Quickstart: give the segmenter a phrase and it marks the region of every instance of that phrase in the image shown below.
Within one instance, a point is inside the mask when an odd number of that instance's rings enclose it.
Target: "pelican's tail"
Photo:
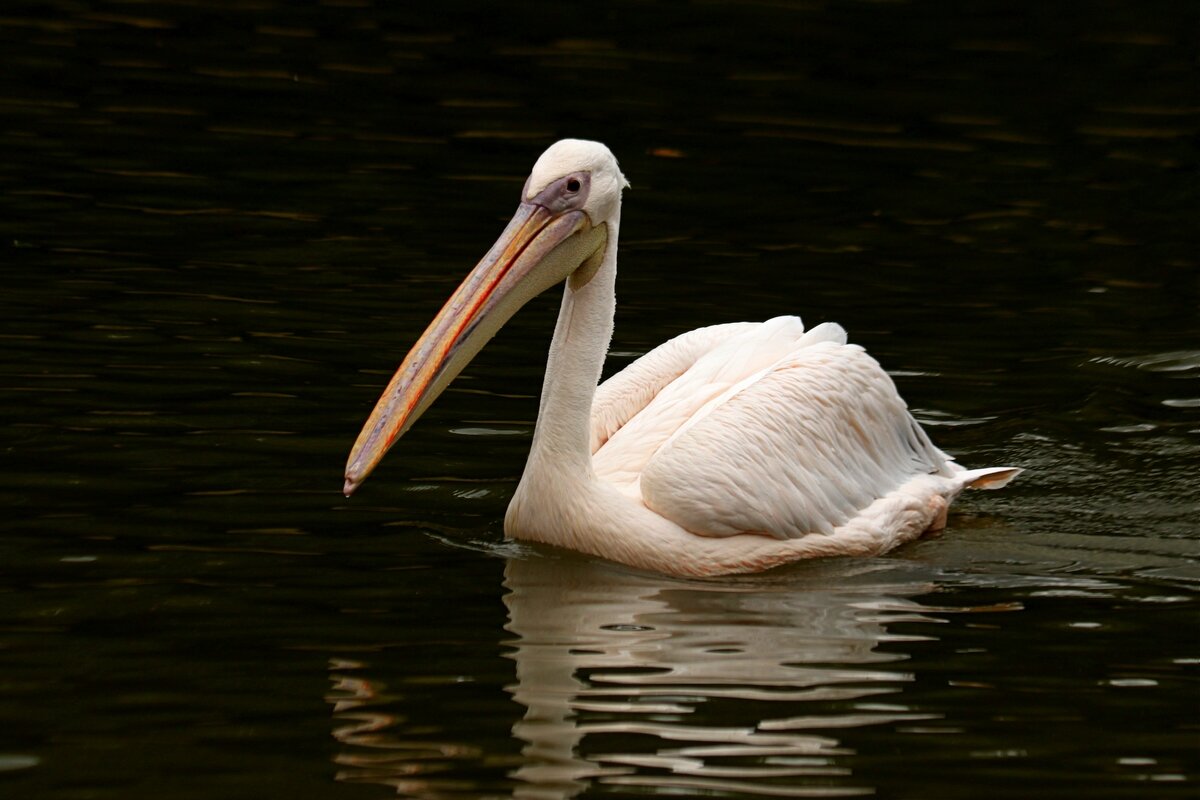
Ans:
[[[1002,467],[965,470],[955,476],[965,488],[992,490],[1001,488],[1005,486],[1022,472],[1023,468]]]

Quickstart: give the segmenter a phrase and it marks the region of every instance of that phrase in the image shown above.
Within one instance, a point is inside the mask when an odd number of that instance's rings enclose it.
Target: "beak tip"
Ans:
[[[361,482],[353,478],[348,476],[345,481],[343,491],[345,497],[349,498],[359,486]]]

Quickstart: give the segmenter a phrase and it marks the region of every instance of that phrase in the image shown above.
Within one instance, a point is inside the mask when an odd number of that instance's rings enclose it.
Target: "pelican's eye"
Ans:
[[[591,175],[586,171],[580,171],[562,177],[552,182],[534,196],[527,198],[527,202],[539,204],[556,213],[582,209],[587,202],[590,193]]]

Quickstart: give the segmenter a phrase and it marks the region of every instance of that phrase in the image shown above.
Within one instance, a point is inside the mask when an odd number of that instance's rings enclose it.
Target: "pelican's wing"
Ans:
[[[802,322],[797,317],[780,317],[761,323],[742,323],[699,329],[671,340],[605,383],[598,392],[612,422],[602,429],[606,438],[594,439],[593,468],[596,476],[633,498],[639,498],[638,481],[648,462],[668,440],[715,408],[731,392],[762,375],[803,342],[832,330],[842,333],[838,326],[821,326],[806,334]]]
[[[760,531],[783,539],[831,531],[920,474],[957,472],[911,416],[889,376],[861,347],[846,344],[841,327],[825,324],[805,334],[792,349],[766,369],[746,377],[681,424],[654,452],[640,473],[640,494],[647,507],[695,533],[713,537]]]
[[[685,373],[703,356],[721,343],[759,327],[760,323],[743,322],[717,325],[696,329],[670,339],[639,358],[620,372],[612,376],[598,387],[593,399],[591,423],[591,451],[594,453],[659,394],[664,387]]]

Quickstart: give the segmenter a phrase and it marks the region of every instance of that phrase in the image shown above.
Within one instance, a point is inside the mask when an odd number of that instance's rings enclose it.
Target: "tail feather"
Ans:
[[[963,486],[967,488],[992,490],[1002,488],[1022,472],[1023,468],[1003,467],[966,470],[956,476],[962,481]]]

